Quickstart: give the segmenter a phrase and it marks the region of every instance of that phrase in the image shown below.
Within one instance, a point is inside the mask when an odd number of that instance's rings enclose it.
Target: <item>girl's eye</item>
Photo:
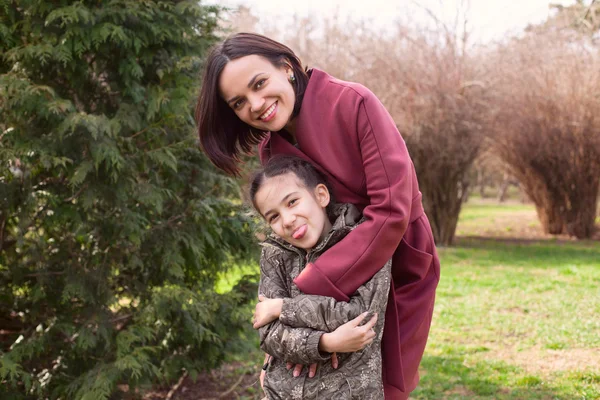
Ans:
[[[292,199],[291,201],[290,199],[289,206],[292,206],[297,203],[298,199]]]
[[[255,89],[257,90],[261,88],[264,84],[266,81],[266,79],[260,79],[255,85]]]
[[[233,108],[236,109],[237,109],[243,104],[243,100],[241,99],[239,100],[238,100],[233,104]]]
[[[268,223],[271,224],[275,222],[278,217],[278,215],[274,215],[272,216],[268,219]]]

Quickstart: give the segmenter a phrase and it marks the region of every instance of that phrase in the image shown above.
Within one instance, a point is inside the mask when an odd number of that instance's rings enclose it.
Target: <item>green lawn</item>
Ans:
[[[439,249],[442,265],[442,278],[438,289],[432,330],[422,364],[421,384],[411,397],[416,399],[600,399],[600,242],[547,239],[541,232],[532,206],[520,204],[498,205],[479,201],[465,206],[459,222],[457,243],[452,247]],[[255,365],[260,363],[260,352],[241,356],[247,366],[239,371],[256,371]],[[223,291],[236,279],[231,276],[249,272],[246,266],[229,273]],[[239,393],[240,398],[259,398],[255,385]]]
[[[442,278],[438,289],[434,319],[427,349],[422,363],[423,375],[420,387],[412,394],[415,399],[600,399],[600,243],[551,243],[537,242],[522,244],[489,240],[459,240],[457,247],[440,249],[442,264]]]

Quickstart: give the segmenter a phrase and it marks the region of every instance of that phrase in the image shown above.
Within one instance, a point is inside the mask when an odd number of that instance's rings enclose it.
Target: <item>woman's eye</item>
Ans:
[[[243,100],[241,99],[239,100],[237,100],[233,105],[234,109],[238,109],[243,103]]]
[[[297,203],[298,200],[296,199],[292,199],[294,200],[290,200],[289,205],[290,206],[292,206]]]
[[[256,89],[258,90],[259,89],[263,86],[266,81],[266,79],[262,79],[260,80],[256,83],[255,88]]]

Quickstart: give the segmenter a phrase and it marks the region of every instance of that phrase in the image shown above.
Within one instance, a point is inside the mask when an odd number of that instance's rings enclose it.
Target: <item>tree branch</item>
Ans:
[[[171,389],[168,393],[166,397],[166,400],[171,400],[173,396],[179,388],[188,374],[187,370],[184,370],[184,372],[177,382]]]
[[[63,275],[67,272],[65,271],[49,271],[47,272],[43,272],[28,274],[25,275],[25,277],[33,277],[52,276],[58,276]]]

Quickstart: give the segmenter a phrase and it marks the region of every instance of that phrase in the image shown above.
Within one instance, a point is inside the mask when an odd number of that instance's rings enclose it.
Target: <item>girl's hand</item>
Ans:
[[[326,333],[322,335],[319,344],[319,349],[330,353],[337,352],[353,352],[361,350],[373,342],[376,334],[373,328],[376,324],[378,315],[376,313],[364,326],[359,326],[368,313],[363,314],[339,327],[335,331],[330,333]]]
[[[255,308],[253,323],[253,328],[257,329],[268,324],[273,321],[279,318],[281,311],[283,303],[283,299],[278,298],[276,299],[269,299],[262,295],[259,295],[259,302]]]
[[[265,366],[270,360],[270,355],[266,353],[265,352],[265,357],[263,366],[262,366],[259,378],[260,385],[264,392],[264,380],[266,375],[266,371]]]

